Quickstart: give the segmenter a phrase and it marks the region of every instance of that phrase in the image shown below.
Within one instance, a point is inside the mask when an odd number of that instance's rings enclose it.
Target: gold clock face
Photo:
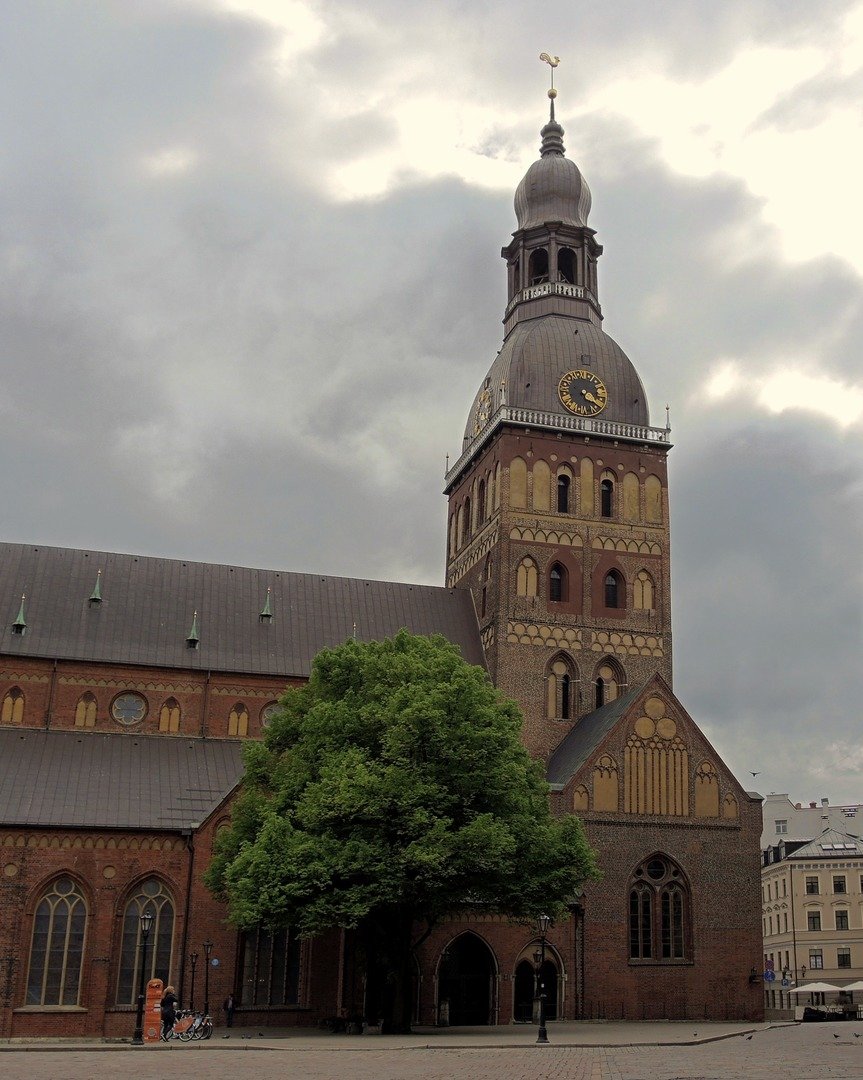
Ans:
[[[593,373],[586,369],[577,369],[568,372],[561,377],[558,390],[559,397],[563,405],[571,412],[583,417],[593,417],[600,413],[608,404],[608,392],[602,381]]]
[[[491,396],[488,389],[484,389],[480,395],[478,400],[475,418],[475,434],[478,434],[485,426],[490,418],[491,404]]]

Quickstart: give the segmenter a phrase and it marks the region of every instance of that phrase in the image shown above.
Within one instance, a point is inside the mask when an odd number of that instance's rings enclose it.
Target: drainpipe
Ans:
[[[49,691],[49,695],[46,709],[45,720],[45,730],[49,729],[54,698],[58,664],[58,660],[54,658]]]
[[[185,838],[189,857],[188,864],[181,950],[179,984],[179,997],[181,1002],[185,1002],[184,993],[184,985],[189,929],[189,920],[195,851],[194,846],[194,830],[197,826],[197,823],[190,828],[182,830],[181,835]]]
[[[200,737],[205,737],[205,730],[208,714],[210,695],[211,671],[207,670],[206,675],[201,718],[200,733]]]

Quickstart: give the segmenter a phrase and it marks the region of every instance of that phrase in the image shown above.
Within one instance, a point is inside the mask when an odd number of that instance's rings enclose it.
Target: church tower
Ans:
[[[448,500],[447,585],[472,589],[490,673],[497,687],[519,702],[525,715],[524,740],[532,753],[546,758],[583,716],[659,674],[671,685],[670,557],[666,462],[670,429],[650,426],[647,398],[635,366],[603,328],[596,269],[602,249],[588,223],[592,195],[577,165],[565,155],[562,127],[555,120],[552,88],[550,119],[541,132],[540,158],[531,165],[515,193],[516,231],[503,251],[508,287],[503,342],[470,407],[461,455],[445,477]]]

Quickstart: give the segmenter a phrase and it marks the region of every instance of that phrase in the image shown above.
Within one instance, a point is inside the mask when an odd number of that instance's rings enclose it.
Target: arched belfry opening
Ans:
[[[537,248],[531,252],[529,259],[528,270],[528,281],[529,285],[538,285],[549,281],[549,266],[548,253],[545,248]]]
[[[440,963],[438,981],[438,1017],[443,1021],[448,1017],[449,1026],[482,1026],[494,1023],[496,1011],[496,960],[490,948],[479,936],[471,932],[465,932],[451,942],[444,952]]]
[[[575,255],[572,249],[568,248],[561,248],[558,253],[558,280],[563,283],[568,284],[575,284],[576,280],[576,270]]]

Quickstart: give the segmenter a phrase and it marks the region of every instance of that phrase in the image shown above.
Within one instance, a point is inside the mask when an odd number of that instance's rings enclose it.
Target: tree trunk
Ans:
[[[410,1033],[412,1029],[413,1007],[413,987],[414,965],[412,944],[414,919],[412,910],[399,908],[390,940],[392,969],[395,985],[393,1014],[390,1020],[391,1031],[395,1034],[403,1034]]]

